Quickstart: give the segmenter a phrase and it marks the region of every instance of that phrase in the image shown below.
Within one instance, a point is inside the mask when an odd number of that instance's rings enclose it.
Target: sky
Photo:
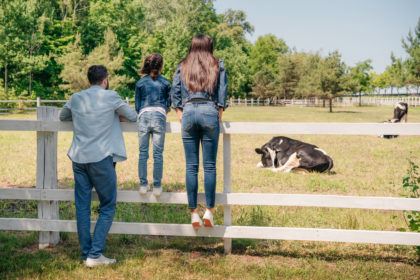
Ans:
[[[407,35],[409,30],[414,30],[420,15],[420,0],[276,0],[215,0],[216,11],[220,13],[228,9],[242,10],[246,12],[249,22],[253,24],[255,31],[249,38],[253,42],[262,35],[271,33],[286,41],[287,45],[299,51],[320,51],[325,55],[331,51],[338,50],[342,55],[344,61],[351,66],[360,61],[371,58],[373,67],[376,72],[382,72],[391,61],[390,57],[391,51],[398,57],[407,57],[401,45],[401,39]]]

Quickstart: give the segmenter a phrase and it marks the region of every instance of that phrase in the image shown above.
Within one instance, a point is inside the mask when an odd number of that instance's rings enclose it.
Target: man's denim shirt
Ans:
[[[73,121],[73,140],[68,153],[69,158],[74,162],[79,163],[86,163],[99,162],[108,156],[112,156],[114,162],[126,160],[127,159],[124,141],[120,124],[119,116],[124,117],[130,121],[135,122],[137,118],[136,112],[127,105],[115,91],[110,90],[106,90],[98,86],[94,86],[77,93],[73,94],[70,99],[64,106],[60,113],[60,121]]]
[[[174,108],[178,108],[182,109],[186,103],[194,99],[204,99],[213,101],[217,107],[225,109],[227,106],[227,74],[222,59],[219,62],[219,75],[216,88],[214,93],[210,94],[206,92],[190,92],[186,87],[183,81],[182,81],[180,65],[178,67],[174,76],[172,88],[171,92],[172,106]]]
[[[163,107],[167,112],[170,107],[170,97],[169,93],[171,88],[170,83],[167,79],[160,75],[154,81],[150,75],[147,75],[142,78],[136,83],[135,96],[135,108],[138,114],[140,110],[146,107],[158,106]]]

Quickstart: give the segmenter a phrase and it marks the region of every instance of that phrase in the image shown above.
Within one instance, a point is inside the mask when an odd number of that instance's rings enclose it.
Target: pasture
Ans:
[[[350,279],[416,279],[420,273],[419,263],[414,248],[405,246],[364,245],[306,242],[234,240],[232,255],[223,256],[223,242],[218,239],[192,238],[143,237],[120,235],[110,235],[107,254],[118,259],[119,263],[113,267],[90,270],[84,268],[78,258],[78,245],[76,234],[62,234],[63,242],[57,247],[41,251],[36,250],[37,233],[0,232],[0,275],[12,278],[60,278],[113,279],[132,278],[159,279],[195,279],[204,277],[218,279],[274,279],[278,278],[315,279],[335,278]],[[249,135],[232,135],[232,192],[252,192],[330,194],[386,196],[405,196],[401,182],[408,166],[408,159],[420,163],[420,137],[405,137],[389,140],[368,136],[345,136],[287,135],[317,145],[326,151],[334,160],[334,174],[281,174],[254,168],[260,158],[253,150],[271,139],[269,135],[253,135],[251,130]],[[388,230],[408,230],[401,212],[369,210],[285,207],[245,207],[235,206],[233,210],[233,224],[242,225],[314,227],[353,229]],[[358,107],[336,108],[334,113],[328,113],[326,108],[268,107],[233,107],[226,110],[224,121],[307,122],[380,122],[392,117],[392,107]],[[36,134],[31,132],[0,132],[0,186],[35,186]],[[189,223],[189,215],[185,206],[144,205],[121,202],[118,206],[116,221],[139,222]],[[163,191],[184,191],[184,165],[183,150],[179,134],[168,134],[165,147]],[[137,173],[138,148],[136,133],[126,133],[125,138],[129,160],[117,166],[119,189],[136,189],[138,184]],[[73,187],[71,164],[65,154],[71,142],[71,133],[60,133],[58,141],[58,175],[60,187]],[[33,202],[0,201],[0,217],[35,217],[37,205]],[[60,217],[74,220],[74,204],[61,202],[60,207]],[[420,108],[409,108],[408,122],[420,122]],[[7,119],[35,119],[35,114],[16,114],[0,116]],[[222,191],[222,157],[220,151],[218,159],[218,192]],[[216,223],[222,223],[222,208],[216,212]],[[169,121],[176,121],[172,111],[169,116]]]

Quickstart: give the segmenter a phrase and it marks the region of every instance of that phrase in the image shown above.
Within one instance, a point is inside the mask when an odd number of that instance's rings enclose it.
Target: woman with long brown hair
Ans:
[[[223,111],[226,107],[227,91],[227,76],[223,62],[215,58],[213,54],[213,40],[207,35],[198,35],[193,38],[187,55],[181,62],[175,74],[171,94],[172,104],[182,124],[182,138],[184,147],[186,163],[186,184],[188,199],[188,206],[191,211],[191,223],[196,230],[204,224],[197,211],[197,203],[199,156],[200,142],[202,147],[204,175],[204,184],[206,203],[206,210],[203,218],[205,227],[214,227],[213,214],[215,203],[216,179],[216,162],[221,119]]]

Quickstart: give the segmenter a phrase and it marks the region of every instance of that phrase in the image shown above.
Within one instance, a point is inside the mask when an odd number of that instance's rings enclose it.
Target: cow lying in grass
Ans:
[[[395,104],[394,109],[394,114],[393,118],[385,122],[387,123],[394,123],[407,122],[408,108],[408,104],[403,102],[399,102]],[[399,136],[397,135],[383,135],[380,137],[387,139],[397,138]]]
[[[255,150],[257,154],[261,154],[261,161],[256,166],[260,168],[270,168],[276,172],[290,172],[294,170],[296,171],[315,172],[326,172],[331,170],[333,166],[333,160],[328,156],[326,152],[314,145],[303,142],[282,136],[272,138],[268,143],[266,143],[260,148],[256,148]]]

